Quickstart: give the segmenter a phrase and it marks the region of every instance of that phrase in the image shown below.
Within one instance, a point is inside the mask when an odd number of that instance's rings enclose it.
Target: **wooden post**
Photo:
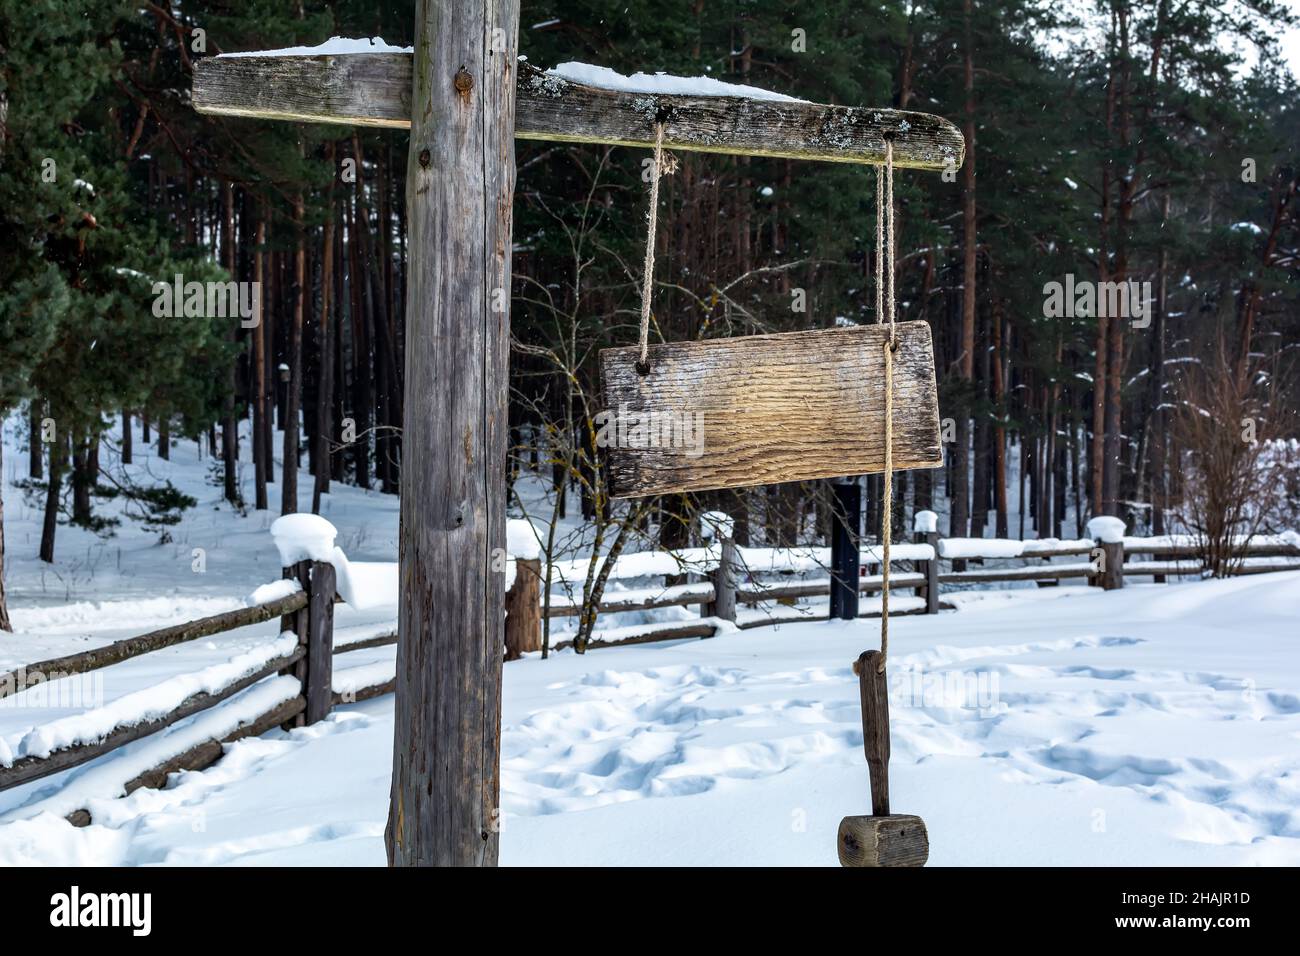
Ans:
[[[717,618],[732,622],[736,622],[736,592],[740,579],[740,566],[738,550],[732,537],[726,536],[720,538],[720,559],[717,568],[712,571],[710,576],[714,589],[714,599],[702,606],[703,616]]]
[[[1101,581],[1101,587],[1105,590],[1119,589],[1123,587],[1123,575],[1124,553],[1122,540],[1115,542],[1099,542],[1098,545],[1102,551],[1104,564],[1100,577]]]
[[[332,707],[332,669],[333,651],[332,644],[334,603],[337,589],[335,567],[327,562],[311,562],[309,580],[310,594],[307,609],[307,634],[300,634],[300,642],[306,644],[306,654],[302,663],[306,666],[303,682],[303,695],[306,701],[304,719],[307,726],[327,717]]]
[[[939,609],[939,593],[940,589],[939,572],[939,559],[940,537],[936,530],[923,534],[923,542],[932,546],[934,557],[925,562],[924,572],[926,577],[926,583],[924,590],[926,601],[926,614],[937,614]]]
[[[861,501],[861,487],[856,479],[849,481],[832,483],[833,503],[832,522],[829,614],[832,619],[856,620],[859,608]]]
[[[401,602],[396,677],[394,756],[386,846],[390,865],[495,865],[498,859],[500,687],[504,645],[504,576],[493,556],[505,551],[505,482],[509,328],[511,221],[514,175],[513,129],[518,0],[418,0],[416,15],[407,188],[408,264],[405,400],[400,537]]]
[[[280,632],[291,631],[298,635],[300,645],[306,645],[308,641],[309,627],[309,604],[297,610],[281,616]],[[310,577],[311,573],[311,562],[304,560],[282,569],[282,578],[296,580],[307,594],[311,593]],[[306,687],[307,665],[305,656],[289,667],[282,670],[280,674],[295,677]],[[306,722],[305,712],[298,712],[284,725],[286,729],[304,726]]]
[[[542,620],[541,615],[541,560],[517,558],[515,562],[515,578],[505,597],[505,660],[510,661],[520,659],[524,653],[541,649]]]

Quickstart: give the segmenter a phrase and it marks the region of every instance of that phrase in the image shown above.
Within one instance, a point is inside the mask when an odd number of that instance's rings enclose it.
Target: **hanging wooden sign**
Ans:
[[[617,498],[724,488],[880,472],[884,470],[884,350],[888,332],[885,326],[874,325],[655,345],[649,348],[648,370],[640,371],[638,347],[605,349],[600,355],[604,408],[597,416],[597,444],[605,450],[612,495]],[[914,321],[896,325],[893,465],[896,470],[937,467],[942,465],[936,384],[930,329],[926,322]]]

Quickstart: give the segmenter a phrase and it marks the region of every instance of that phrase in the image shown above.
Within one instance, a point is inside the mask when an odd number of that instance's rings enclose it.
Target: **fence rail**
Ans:
[[[772,614],[756,618],[737,611],[738,604],[752,612],[757,604],[829,596],[839,580],[833,575],[787,583],[760,579],[830,566],[829,548],[744,549],[726,538],[708,547],[631,555],[626,572],[619,563],[611,572],[610,579],[697,574],[704,580],[658,587],[643,587],[602,596],[597,615],[700,605],[701,623],[675,621],[616,629],[614,638],[593,637],[589,647],[602,647],[713,636],[731,625],[743,629],[795,620],[826,620],[831,613]],[[925,601],[923,608],[904,607],[890,614],[933,614],[946,607],[941,597],[943,586],[1030,582],[1047,587],[1078,578],[1106,590],[1122,588],[1125,577],[1151,577],[1162,583],[1168,577],[1197,576],[1204,571],[1195,542],[1164,536],[1107,542],[1098,539],[1030,540],[943,538],[934,531],[917,532],[914,542],[895,546],[890,565],[909,565],[911,569],[891,571],[890,592],[912,590]],[[508,660],[541,648],[541,619],[577,616],[583,607],[580,597],[552,594],[551,603],[507,598],[506,643]],[[1244,542],[1235,575],[1300,569],[1300,547],[1291,535],[1285,539],[1266,537]],[[878,546],[860,547],[855,591],[862,594],[878,593],[884,587],[881,574],[866,572],[881,565]],[[544,579],[538,559],[519,559],[515,587],[541,593],[536,581]],[[552,576],[568,582],[585,578],[585,561],[554,564]],[[968,567],[973,563],[1009,561],[1036,562],[1018,566]],[[1052,563],[1052,559],[1086,557],[1090,560]],[[556,644],[557,650],[572,646],[571,639]],[[871,608],[860,616],[879,616]],[[1135,555],[1149,556],[1149,560],[1130,560]]]
[[[295,679],[299,694],[277,699],[268,709],[238,721],[237,725],[216,737],[189,743],[157,764],[121,781],[122,792],[129,793],[142,786],[161,786],[171,772],[204,768],[220,758],[225,744],[281,726],[299,726],[321,721],[340,700],[362,700],[392,691],[393,679],[335,695],[332,684],[333,654],[396,642],[396,632],[375,633],[334,649],[333,607],[337,598],[334,566],[325,562],[303,561],[284,569],[283,577],[293,582],[291,592],[244,607],[146,633],[84,652],[29,664],[0,675],[0,698],[21,692],[31,684],[84,674],[198,639],[281,619],[281,643],[272,642],[250,651],[247,666],[222,676],[219,686],[190,694],[162,714],[150,714],[147,707],[136,713],[106,714],[112,725],[92,739],[78,739],[32,753],[23,753],[0,764],[0,792],[88,763],[133,742],[159,733],[232,698],[277,673]],[[76,825],[90,824],[90,813],[82,807],[66,815]],[[32,729],[29,735],[54,727],[54,723]],[[285,632],[292,632],[297,642],[284,641]]]

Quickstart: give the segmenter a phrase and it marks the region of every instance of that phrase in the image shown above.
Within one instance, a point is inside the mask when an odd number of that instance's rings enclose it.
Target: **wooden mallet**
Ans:
[[[844,867],[888,867],[923,866],[928,858],[928,834],[924,821],[916,815],[891,814],[889,804],[888,765],[890,754],[890,733],[886,674],[879,668],[881,651],[872,650],[862,653],[852,667],[859,678],[865,749],[869,772],[872,804],[872,816],[844,816],[839,827],[837,845],[839,860]]]

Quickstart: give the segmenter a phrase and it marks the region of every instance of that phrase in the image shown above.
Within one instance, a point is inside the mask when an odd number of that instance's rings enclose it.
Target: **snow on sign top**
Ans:
[[[381,37],[368,38],[348,38],[336,36],[314,47],[294,47],[271,50],[236,52],[219,54],[223,58],[339,55],[365,53],[413,53],[413,47],[398,47],[387,44]]]
[[[707,76],[682,77],[659,73],[635,73],[630,76],[624,76],[609,68],[576,62],[566,62],[546,71],[548,75],[599,88],[624,92],[702,96],[725,96],[788,102],[806,102],[792,97],[751,86],[727,83]]]
[[[751,86],[727,83],[707,76],[683,77],[660,73],[635,73],[627,77],[609,68],[574,61],[563,63],[545,72],[550,76],[603,89],[635,93],[705,96],[724,96],[787,102],[807,102],[792,97]],[[222,58],[344,55],[372,53],[412,53],[414,48],[390,45],[380,37],[366,38],[335,37],[313,47],[305,46],[268,50],[221,53]]]

